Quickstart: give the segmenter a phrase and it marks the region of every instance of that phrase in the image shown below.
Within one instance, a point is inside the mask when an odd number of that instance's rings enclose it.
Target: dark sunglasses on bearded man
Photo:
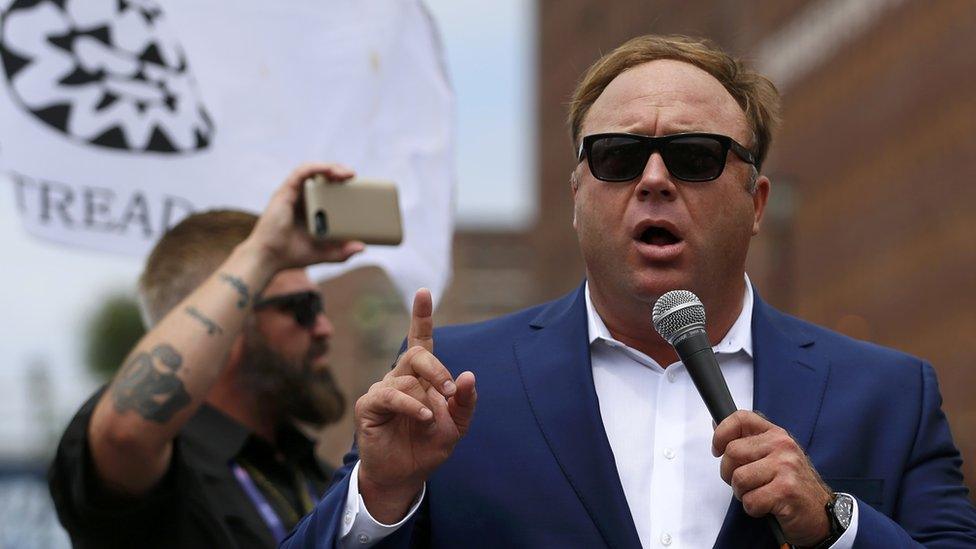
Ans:
[[[318,314],[324,312],[324,306],[323,299],[320,293],[313,291],[305,291],[273,296],[265,298],[259,298],[253,305],[254,311],[272,307],[282,311],[291,313],[298,324],[305,328],[310,328],[315,325]]]
[[[591,173],[599,180],[610,182],[631,181],[642,174],[651,155],[655,150],[659,151],[669,173],[678,180],[689,182],[704,182],[713,180],[722,175],[730,149],[747,164],[756,165],[756,160],[750,151],[730,137],[722,135],[705,133],[684,133],[654,137],[623,133],[604,133],[584,136],[578,152],[578,160],[587,159]]]

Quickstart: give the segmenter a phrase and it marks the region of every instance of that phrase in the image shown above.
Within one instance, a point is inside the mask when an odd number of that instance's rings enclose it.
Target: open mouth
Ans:
[[[657,246],[666,246],[678,243],[682,240],[666,228],[651,226],[643,230],[639,236],[639,240],[646,244]]]

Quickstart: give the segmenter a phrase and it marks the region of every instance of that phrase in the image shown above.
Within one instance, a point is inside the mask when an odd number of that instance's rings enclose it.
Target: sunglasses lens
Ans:
[[[316,319],[318,314],[323,311],[323,307],[321,298],[318,294],[308,293],[303,296],[295,302],[293,312],[297,323],[304,327],[309,328],[315,325]]]
[[[297,308],[294,312],[296,322],[303,327],[308,328],[314,325],[315,319],[315,314],[310,312],[308,309],[301,308]]]
[[[597,139],[592,143],[588,152],[590,167],[594,176],[598,179],[606,181],[627,181],[635,178],[642,173],[650,155],[650,149],[646,144],[636,139],[624,136],[611,136]]]
[[[686,181],[710,181],[720,176],[724,168],[727,152],[725,146],[718,140],[710,137],[700,136],[679,137],[669,142],[664,148],[662,154],[665,164],[672,176],[678,179]]]
[[[291,313],[298,324],[306,328],[312,328],[316,323],[318,314],[325,310],[321,294],[311,291],[275,296],[258,300],[254,306],[254,310],[261,310],[271,306],[282,312]]]

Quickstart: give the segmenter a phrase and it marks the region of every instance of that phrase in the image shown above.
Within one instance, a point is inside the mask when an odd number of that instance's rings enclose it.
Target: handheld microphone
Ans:
[[[661,296],[656,302],[652,311],[652,319],[655,330],[670,344],[674,347],[716,424],[720,423],[737,409],[726,382],[717,362],[705,329],[705,309],[699,298],[692,292],[685,290],[672,290]],[[766,518],[776,540],[781,547],[787,547],[784,534],[775,518],[769,514]]]
[[[737,410],[736,406],[715,357],[705,329],[705,311],[704,306],[695,294],[686,290],[672,290],[661,296],[655,303],[652,313],[652,321],[657,332],[674,347],[689,373],[716,425]]]

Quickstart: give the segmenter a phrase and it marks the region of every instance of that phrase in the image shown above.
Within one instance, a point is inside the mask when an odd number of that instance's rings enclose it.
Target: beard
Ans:
[[[313,341],[307,353],[300,362],[290,361],[272,349],[265,339],[254,330],[245,337],[245,348],[242,359],[240,380],[245,389],[256,395],[263,412],[270,413],[304,422],[316,427],[323,427],[339,420],[345,412],[346,402],[345,396],[338,388],[331,373],[328,369],[314,367],[315,360],[327,352],[328,344],[323,341]]]

